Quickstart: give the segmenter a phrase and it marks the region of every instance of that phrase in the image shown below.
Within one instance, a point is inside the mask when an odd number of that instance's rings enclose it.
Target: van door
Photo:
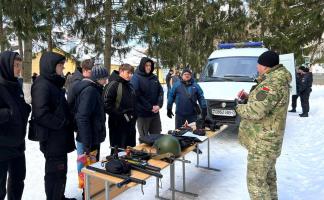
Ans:
[[[293,95],[297,94],[296,87],[296,72],[295,65],[294,54],[292,53],[288,54],[284,54],[279,56],[280,58],[280,64],[282,64],[288,69],[292,76],[292,80],[290,86],[291,84],[291,95]]]

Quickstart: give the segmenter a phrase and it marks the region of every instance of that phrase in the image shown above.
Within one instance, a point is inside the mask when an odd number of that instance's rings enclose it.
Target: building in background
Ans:
[[[72,73],[74,72],[76,67],[77,61],[74,57],[70,55],[71,56],[66,56],[67,58],[64,67],[65,67],[64,72],[65,75],[68,72]],[[33,55],[32,64],[32,73],[35,73],[40,74],[39,71],[39,63],[41,56],[43,52],[38,52]],[[61,49],[59,48],[55,48],[54,47],[53,52],[55,52],[65,56],[67,53]]]

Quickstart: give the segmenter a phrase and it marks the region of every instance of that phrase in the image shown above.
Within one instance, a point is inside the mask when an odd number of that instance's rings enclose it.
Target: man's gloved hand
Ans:
[[[125,120],[127,121],[125,122],[131,122],[133,120],[134,116],[132,114],[128,113],[124,113],[123,115]]]
[[[174,116],[173,111],[172,113],[172,109],[167,109],[167,115],[169,118],[173,118],[171,117]]]
[[[236,98],[234,100],[234,104],[235,110],[239,104],[241,104],[239,100]]]
[[[122,111],[122,115],[123,119],[127,122],[129,122],[133,121],[134,117],[133,112],[133,110],[127,109]]]
[[[237,100],[239,104],[246,104],[248,100],[248,93],[245,92],[244,89],[240,91],[237,95]]]

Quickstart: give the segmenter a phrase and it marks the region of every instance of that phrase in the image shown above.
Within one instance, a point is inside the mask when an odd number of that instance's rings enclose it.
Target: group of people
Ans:
[[[291,112],[296,112],[297,102],[298,97],[300,97],[301,104],[302,108],[302,113],[298,115],[301,117],[308,117],[309,109],[309,100],[310,94],[312,90],[313,74],[308,70],[310,69],[303,66],[300,66],[297,71],[296,76],[296,86],[297,94],[293,95],[292,96],[292,109],[288,111]]]
[[[81,168],[85,165],[99,160],[100,144],[106,139],[106,113],[108,117],[109,138],[111,147],[125,148],[136,145],[136,123],[140,136],[161,133],[161,127],[160,110],[163,105],[164,90],[154,72],[154,62],[146,57],[142,58],[135,72],[133,67],[128,64],[122,64],[118,70],[112,72],[107,83],[108,75],[107,69],[101,66],[93,64],[92,60],[84,60],[72,75],[66,98],[64,87],[65,79],[63,75],[65,57],[57,53],[51,52],[45,52],[40,59],[40,74],[35,80],[31,88],[32,107],[25,102],[21,86],[17,80],[22,68],[22,60],[18,53],[7,51],[0,54],[0,126],[1,130],[0,139],[0,199],[4,199],[7,193],[8,199],[21,199],[23,191],[26,172],[25,153],[25,139],[27,122],[31,111],[28,139],[39,141],[41,151],[45,158],[45,191],[48,200],[70,199],[64,196],[67,170],[67,154],[77,149],[78,158],[79,186],[83,186]],[[291,75],[285,67],[279,63],[279,55],[272,51],[265,51],[258,59],[257,69],[259,73],[258,84],[253,87],[248,95],[240,95],[248,99],[237,99],[236,113],[242,118],[239,128],[239,141],[248,151],[247,180],[250,199],[278,199],[277,193],[275,164],[281,150],[289,101],[289,91],[291,79]],[[186,122],[195,122],[200,115],[204,119],[207,114],[206,102],[202,90],[192,77],[192,71],[185,67],[178,80],[168,87],[167,117],[173,118],[172,104],[176,104],[175,128],[179,128]],[[302,69],[300,82],[308,86],[298,85],[299,96],[309,96],[308,75]],[[7,189],[6,191],[7,173],[9,173]],[[308,110],[303,108],[303,112],[307,114]],[[73,138],[76,131],[76,139]]]
[[[95,65],[91,59],[84,60],[69,79],[70,82],[65,90],[64,86],[66,81],[63,72],[66,59],[63,55],[53,52],[44,52],[40,60],[40,73],[34,78],[31,90],[31,106],[25,102],[23,91],[18,79],[22,69],[22,59],[17,52],[6,51],[0,54],[0,125],[2,129],[0,137],[0,199],[4,199],[7,194],[7,199],[21,199],[23,191],[26,172],[25,152],[25,140],[27,123],[30,115],[28,138],[34,141],[38,141],[45,160],[45,172],[44,181],[46,197],[50,200],[72,199],[64,196],[68,163],[67,154],[76,150],[78,155],[77,164],[79,176],[79,186],[83,188],[83,175],[81,171],[82,167],[100,159],[100,145],[106,138],[106,113],[109,117],[108,122],[110,146],[122,148],[136,145],[136,124],[140,136],[151,134],[159,134],[162,130],[160,115],[160,110],[163,105],[164,94],[163,89],[157,77],[154,73],[154,62],[146,57],[142,58],[135,72],[130,64],[123,64],[109,76],[107,69],[99,65]],[[177,104],[176,115],[176,128],[186,121],[191,122],[195,121],[198,115],[195,108],[197,100],[206,116],[206,105],[201,88],[191,78],[192,71],[185,69],[182,73],[182,77],[174,83],[168,97],[168,116],[173,117],[172,106],[173,102]],[[7,188],[6,190],[7,174],[9,174]]]

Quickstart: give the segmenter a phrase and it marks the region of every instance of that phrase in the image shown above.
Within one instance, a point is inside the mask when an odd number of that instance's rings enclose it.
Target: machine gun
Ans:
[[[98,168],[91,166],[87,166],[86,168],[90,170],[91,170],[108,175],[119,178],[124,179],[122,182],[116,184],[117,187],[120,188],[124,185],[128,184],[130,182],[139,183],[137,184],[145,185],[147,181],[139,179],[131,177],[131,176],[120,174],[112,173],[106,170]]]
[[[161,168],[156,167],[152,165],[151,165],[145,161],[140,160],[136,159],[132,159],[131,157],[127,156],[121,156],[123,157],[118,157],[118,159],[123,161],[130,165],[131,169],[133,169],[149,175],[155,176],[156,177],[161,178],[164,176],[160,173],[161,169]],[[108,162],[115,158],[115,154],[114,156],[107,156],[105,161],[102,162]]]

